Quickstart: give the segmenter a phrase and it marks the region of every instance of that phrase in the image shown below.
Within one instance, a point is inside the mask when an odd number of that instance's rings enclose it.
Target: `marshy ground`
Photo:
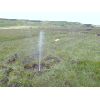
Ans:
[[[38,86],[40,87],[45,86],[96,86],[100,86],[100,36],[97,34],[100,34],[100,29],[95,28],[91,30],[78,30],[76,31],[63,29],[59,28],[47,29],[43,29],[45,32],[45,41],[44,39],[45,44],[44,49],[42,63],[41,61],[42,71],[40,75],[38,72],[38,52],[37,48],[40,29],[36,28],[28,28],[24,29],[0,29],[0,86],[33,86],[31,87]],[[59,42],[54,40],[59,39]]]

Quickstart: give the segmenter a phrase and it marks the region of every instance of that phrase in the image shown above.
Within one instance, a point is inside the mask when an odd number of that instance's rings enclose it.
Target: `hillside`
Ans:
[[[12,19],[8,19],[0,18],[0,27],[4,27],[15,26],[25,26],[36,25],[40,25],[41,21],[37,20],[22,20]]]
[[[16,19],[8,19],[0,18],[0,27],[4,27],[15,26],[35,26],[50,27],[61,27],[69,29],[72,28],[87,28],[85,27],[94,28],[90,26],[94,26],[90,24],[85,25],[87,24],[82,24],[78,22],[74,22],[60,21],[46,21],[34,20],[30,20],[18,19],[20,20]]]

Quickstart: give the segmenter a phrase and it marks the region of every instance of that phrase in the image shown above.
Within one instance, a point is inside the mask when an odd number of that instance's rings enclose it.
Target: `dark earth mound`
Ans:
[[[53,66],[54,65],[61,62],[60,58],[51,56],[48,56],[44,58],[41,62],[41,71],[43,71],[43,70],[52,68]],[[24,67],[24,69],[29,70],[39,71],[38,70],[39,64],[37,63],[28,63],[30,64],[25,64]]]

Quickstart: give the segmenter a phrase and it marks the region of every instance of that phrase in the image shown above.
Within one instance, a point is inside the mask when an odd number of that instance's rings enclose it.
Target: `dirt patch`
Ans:
[[[11,64],[15,63],[18,58],[18,54],[17,53],[12,56],[8,58],[10,59],[7,60],[7,64]]]
[[[71,60],[71,64],[80,64],[82,62],[79,60]]]
[[[2,79],[0,80],[0,84],[1,84],[5,85],[6,83],[6,86],[9,80],[9,75],[11,71],[12,73],[13,69],[12,68],[6,67],[1,67],[2,69],[0,70],[3,70],[3,74],[4,74]]]
[[[48,69],[52,67],[54,65],[61,62],[61,59],[57,57],[49,56],[47,56],[43,61],[44,66]]]
[[[0,67],[1,70],[6,70],[8,67],[5,65],[1,64]]]
[[[97,36],[100,36],[100,34],[97,34]]]
[[[34,70],[38,70],[38,64],[34,63],[30,63],[32,64],[26,64],[24,65],[24,69],[33,71]]]
[[[12,68],[7,68],[4,73],[5,73],[6,76],[9,76],[10,72],[14,71],[13,70]]]
[[[43,70],[52,68],[53,66],[54,65],[61,62],[61,61],[58,57],[48,56],[44,58],[41,62],[41,71],[43,71]],[[38,71],[39,64],[37,63],[31,63],[29,64],[25,64],[24,67],[25,70]]]
[[[4,77],[4,78],[0,80],[0,83],[3,84],[7,84],[8,80],[9,81],[8,77]]]

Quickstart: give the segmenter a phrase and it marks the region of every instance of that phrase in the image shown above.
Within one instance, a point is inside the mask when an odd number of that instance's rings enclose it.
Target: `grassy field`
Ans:
[[[81,30],[74,31],[76,30],[68,30],[65,28],[46,28],[48,27],[40,29],[36,28],[16,29],[0,29],[0,86],[29,86],[27,87],[33,86],[31,87],[37,86],[41,87],[46,86],[54,86],[52,87],[59,86],[64,87],[69,86],[73,87],[73,86],[77,87],[84,86],[90,86],[88,87],[96,86],[100,86],[100,36],[97,36],[98,33],[100,33],[100,29],[98,28],[99,29],[94,28],[94,29],[88,31],[84,30],[79,31]],[[38,53],[38,45],[39,33],[42,29],[45,33],[44,47],[42,48],[44,49],[43,56],[44,54],[42,63],[43,61],[45,65],[45,66],[44,70],[40,73],[37,72],[37,70],[31,68],[33,64],[38,64],[38,59],[34,59],[37,57]],[[59,38],[59,41],[54,41]]]

